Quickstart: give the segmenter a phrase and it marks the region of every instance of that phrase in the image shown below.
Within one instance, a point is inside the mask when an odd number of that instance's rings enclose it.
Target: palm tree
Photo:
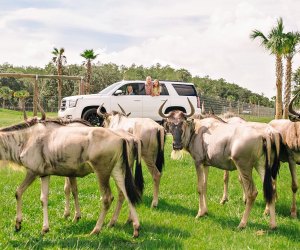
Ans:
[[[266,36],[260,31],[258,30],[253,30],[251,34],[250,33],[250,38],[253,39],[260,38],[261,42],[261,45],[271,52],[271,54],[275,55],[276,59],[276,90],[277,88],[276,95],[276,110],[275,119],[279,119],[282,118],[282,112],[283,108],[282,101],[282,85],[283,71],[282,58],[283,54],[284,42],[285,35],[283,31],[284,28],[282,18],[277,19],[277,26],[271,29],[270,33]]]
[[[288,32],[285,37],[284,46],[284,56],[286,59],[286,70],[285,79],[284,100],[284,107],[283,118],[286,119],[288,118],[288,106],[290,101],[291,93],[291,87],[292,67],[292,60],[297,51],[296,47],[300,42],[300,33],[298,32]]]
[[[99,55],[94,53],[93,49],[89,50],[86,50],[82,53],[80,55],[87,60],[84,62],[84,66],[85,64],[87,69],[87,73],[86,84],[87,82],[86,89],[86,94],[89,94],[90,92],[91,78],[92,70],[92,66],[91,61],[95,59]]]
[[[13,90],[12,90],[8,87],[6,86],[4,86],[0,88],[0,98],[4,99],[3,100],[2,106],[3,110],[5,107],[5,102],[6,100],[10,100],[12,97]]]
[[[52,59],[53,63],[57,66],[58,75],[60,76],[62,75],[62,71],[63,63],[64,65],[67,61],[66,62],[66,57],[64,54],[65,51],[64,48],[60,48],[59,51],[55,46],[52,52],[52,53],[54,56]],[[60,109],[61,100],[62,96],[62,80],[60,77],[58,80],[58,109]]]
[[[24,90],[21,90],[14,92],[13,96],[19,99],[19,104],[21,109],[24,110],[25,110],[25,103],[26,97],[27,99],[30,95],[28,91]]]

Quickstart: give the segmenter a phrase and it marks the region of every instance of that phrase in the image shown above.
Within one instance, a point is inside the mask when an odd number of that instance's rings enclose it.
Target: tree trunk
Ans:
[[[2,108],[4,109],[5,107],[5,99],[3,98]]]
[[[62,96],[62,81],[61,77],[59,77],[58,82],[58,111],[60,108]],[[58,75],[61,76],[62,74],[62,63],[60,62],[58,62]]]
[[[282,56],[277,54],[276,57],[276,96],[276,108],[275,119],[281,119],[282,117],[283,108],[282,99],[282,85],[283,71],[282,60]]]
[[[292,66],[292,57],[290,56],[287,57],[286,70],[285,82],[284,99],[284,110],[283,117],[284,119],[288,119],[288,106],[290,101],[291,93],[291,84]]]
[[[86,94],[90,94],[90,87],[91,71],[91,62],[88,58],[87,67],[87,75],[86,90]]]

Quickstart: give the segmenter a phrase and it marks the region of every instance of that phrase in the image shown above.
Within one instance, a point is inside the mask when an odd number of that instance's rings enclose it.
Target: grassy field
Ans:
[[[64,199],[63,189],[64,179],[60,177],[51,177],[49,207],[50,232],[44,236],[40,235],[42,224],[42,211],[39,199],[40,193],[40,180],[35,181],[23,196],[23,220],[22,229],[19,233],[14,232],[15,211],[16,203],[14,195],[17,187],[25,176],[24,172],[16,171],[7,167],[0,168],[0,249],[144,249],[300,249],[300,219],[291,219],[289,213],[291,198],[290,187],[291,183],[287,164],[282,164],[278,181],[278,199],[276,207],[278,229],[272,232],[268,228],[268,216],[263,215],[265,205],[262,194],[262,184],[259,179],[257,173],[254,173],[255,181],[259,194],[251,213],[247,228],[241,231],[236,230],[244,209],[241,187],[237,179],[237,172],[232,172],[230,179],[229,202],[223,206],[219,204],[223,189],[223,171],[211,167],[208,182],[208,203],[209,215],[200,219],[195,219],[198,208],[198,195],[196,191],[196,176],[194,166],[191,158],[187,153],[182,161],[174,161],[170,159],[171,145],[171,138],[168,136],[166,148],[166,164],[161,182],[161,188],[159,206],[155,209],[150,209],[152,197],[152,182],[148,170],[144,167],[145,187],[145,194],[142,202],[137,209],[141,225],[140,237],[136,239],[132,238],[132,226],[125,223],[129,211],[125,203],[118,222],[114,228],[104,227],[100,234],[96,236],[89,235],[97,220],[99,211],[99,192],[95,176],[91,175],[78,180],[79,194],[82,211],[82,219],[77,223],[72,223],[72,219],[63,219]],[[22,113],[0,110],[0,127],[22,121]],[[114,202],[106,218],[106,224],[110,220],[115,203]],[[112,181],[114,195],[117,193]]]

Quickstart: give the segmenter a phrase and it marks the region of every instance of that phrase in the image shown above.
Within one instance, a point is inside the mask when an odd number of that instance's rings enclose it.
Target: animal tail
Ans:
[[[143,194],[144,186],[144,180],[142,171],[141,158],[141,142],[142,141],[138,140],[133,144],[135,144],[136,158],[135,176],[135,184],[137,188],[141,195]]]
[[[281,144],[282,142],[282,138],[280,134],[278,133],[272,133],[272,145],[276,146],[275,147],[274,160],[272,166],[272,177],[275,181],[276,179],[280,169],[280,161],[279,157]]]
[[[269,137],[265,138],[263,138],[263,149],[265,156],[266,160],[265,161],[265,174],[263,184],[264,197],[267,203],[271,203],[271,202],[273,199],[274,193],[273,189],[272,176],[272,168],[270,167],[271,157],[271,141]]]
[[[162,173],[163,167],[165,162],[164,155],[165,136],[165,133],[164,128],[160,128],[157,132],[157,138],[158,148],[156,162],[156,166],[160,173]]]
[[[129,165],[129,160],[127,147],[127,142],[124,138],[123,143],[123,160],[125,164],[125,187],[127,196],[132,204],[136,204],[140,202],[141,200],[141,194],[138,190],[134,182],[130,166]]]

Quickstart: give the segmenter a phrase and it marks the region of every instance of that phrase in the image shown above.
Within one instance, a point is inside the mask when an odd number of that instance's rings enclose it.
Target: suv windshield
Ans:
[[[197,96],[197,93],[193,85],[176,84],[172,84],[172,85],[180,97],[181,96]]]
[[[108,93],[116,86],[120,84],[120,82],[116,82],[118,83],[115,83],[111,85],[110,85],[98,93],[100,94],[104,94],[104,95]]]

